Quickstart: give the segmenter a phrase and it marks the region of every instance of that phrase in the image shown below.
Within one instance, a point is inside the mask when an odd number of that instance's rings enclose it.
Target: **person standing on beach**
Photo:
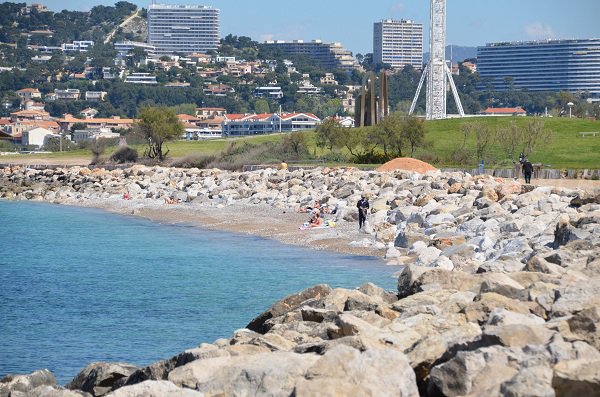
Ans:
[[[357,204],[359,219],[359,231],[363,230],[366,220],[367,212],[369,208],[369,203],[365,195],[363,194]]]
[[[533,173],[533,166],[531,162],[527,159],[525,157],[522,167],[526,185],[527,184],[530,184],[532,175]]]

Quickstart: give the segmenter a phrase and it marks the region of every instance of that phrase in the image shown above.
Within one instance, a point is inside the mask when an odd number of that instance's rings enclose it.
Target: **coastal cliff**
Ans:
[[[0,198],[72,204],[88,200],[122,200],[123,195],[142,206],[172,197],[182,202],[186,210],[210,206],[225,207],[238,205],[293,210],[317,200],[339,209],[335,215],[337,223],[355,222],[355,204],[362,193],[370,198],[372,211],[364,237],[352,243],[358,247],[382,249],[389,264],[404,265],[395,292],[386,291],[369,283],[353,291],[320,284],[280,300],[229,338],[199,345],[167,359],[140,368],[124,363],[94,363],[85,368],[64,388],[57,385],[51,373],[45,370],[0,379],[0,396],[181,396],[259,395],[282,396],[347,395],[366,396],[555,396],[600,396],[600,196],[567,189],[524,185],[487,176],[433,172],[422,175],[404,172],[383,173],[341,169],[284,172],[265,170],[243,173],[209,170],[135,166],[129,169],[110,171],[77,167],[53,170],[3,169],[0,173]]]

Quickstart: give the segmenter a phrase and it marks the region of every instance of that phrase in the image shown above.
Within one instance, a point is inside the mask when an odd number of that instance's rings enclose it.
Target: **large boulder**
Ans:
[[[562,361],[555,365],[554,370],[554,374],[552,384],[556,393],[556,397],[570,397],[575,396],[600,397],[600,360],[581,360]]]
[[[235,395],[246,396],[253,395],[276,396],[287,396],[291,395],[298,380],[305,377],[307,371],[320,357],[314,354],[299,354],[287,352],[276,352],[234,356],[226,358],[222,357],[211,359],[194,361],[172,371],[168,378],[175,386],[195,389],[208,396],[227,395]]]
[[[340,345],[330,350],[312,366],[308,370],[304,378],[298,380],[293,395],[297,397],[326,395],[333,396],[411,396],[415,397],[419,395],[416,383],[415,375],[405,355],[395,349],[369,349],[363,352],[347,346]]]
[[[56,385],[56,380],[53,374],[49,370],[45,369],[36,371],[30,374],[22,375],[8,375],[1,379],[0,380],[0,396],[3,397],[11,395],[11,393],[20,392],[27,393],[40,386],[52,386]]]
[[[193,390],[178,387],[172,383],[164,380],[158,381],[148,380],[138,384],[126,386],[119,389],[106,395],[106,397],[188,397],[204,397],[203,393]]]
[[[269,320],[283,315],[302,306],[302,303],[310,299],[320,299],[326,296],[332,291],[331,287],[324,285],[318,285],[304,290],[296,294],[291,295],[279,301],[266,311],[262,313],[250,322],[246,327],[247,328],[255,332],[264,333],[268,332],[271,327],[267,322]]]
[[[66,385],[67,388],[73,390],[81,390],[89,393],[96,397],[102,396],[110,392],[116,382],[123,378],[127,378],[139,368],[125,363],[117,363],[97,362],[89,365],[82,370],[71,382]]]

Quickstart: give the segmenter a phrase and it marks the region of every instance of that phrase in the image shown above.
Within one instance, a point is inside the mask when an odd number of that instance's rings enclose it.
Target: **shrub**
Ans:
[[[424,152],[415,157],[417,157],[420,160],[430,164],[439,163],[439,158],[436,154],[429,152]]]
[[[210,168],[207,166],[218,158],[214,155],[209,155],[191,154],[182,158],[174,160],[171,164],[172,167],[185,168]]]
[[[473,163],[474,155],[473,151],[463,148],[456,150],[452,152],[451,157],[451,161],[455,164],[463,166],[472,165]]]
[[[110,160],[117,163],[121,164],[126,163],[133,163],[137,162],[138,158],[138,152],[134,149],[127,146],[123,146],[119,148],[111,155]]]

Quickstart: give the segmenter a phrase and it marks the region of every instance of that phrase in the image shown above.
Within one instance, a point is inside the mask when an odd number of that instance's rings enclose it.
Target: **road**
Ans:
[[[112,39],[116,33],[117,30],[127,25],[132,20],[136,17],[139,16],[141,9],[137,8],[135,12],[126,19],[114,29],[109,34],[104,41],[104,44],[108,44]]]

